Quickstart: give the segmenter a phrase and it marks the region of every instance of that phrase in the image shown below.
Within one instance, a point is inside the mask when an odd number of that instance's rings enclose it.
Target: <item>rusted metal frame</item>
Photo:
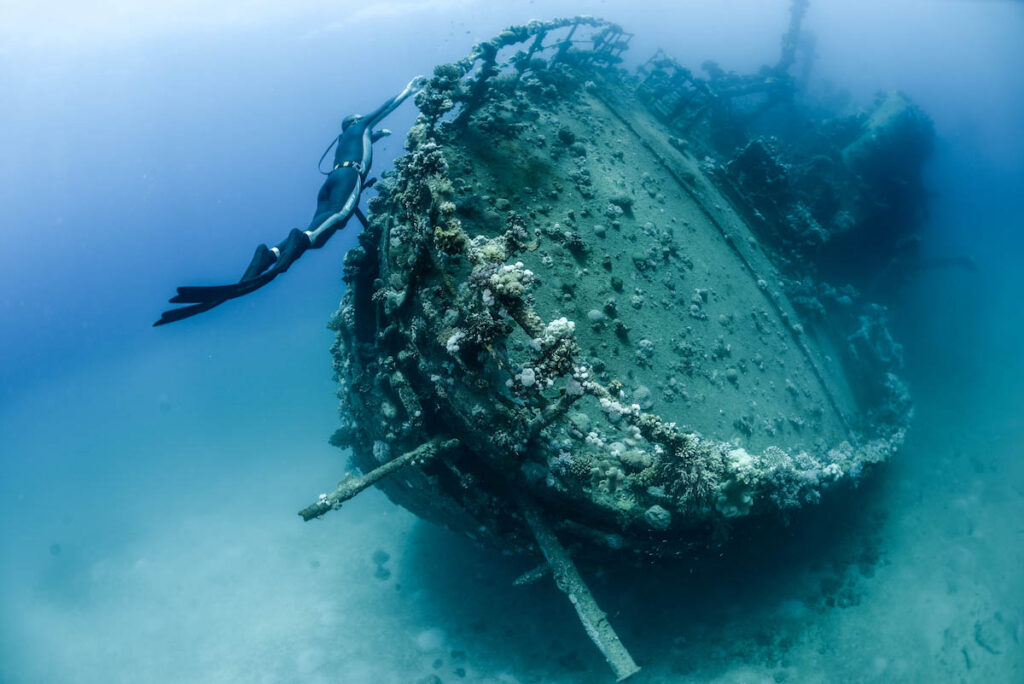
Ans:
[[[641,671],[607,619],[607,615],[597,603],[568,552],[560,542],[534,501],[526,493],[512,489],[512,494],[551,571],[557,586],[570,600],[588,636],[601,652],[616,677],[617,681],[622,681]]]
[[[513,82],[513,89],[517,86],[523,74],[529,67],[529,61],[535,53],[542,49],[543,41],[547,33],[546,29],[537,32],[536,36],[527,52],[516,65],[516,76]]]
[[[321,517],[328,512],[339,508],[344,503],[387,476],[406,467],[449,452],[460,445],[459,440],[436,438],[383,464],[363,475],[349,477],[339,483],[335,490],[330,493],[321,494],[317,501],[299,512],[300,516],[306,521]]]
[[[619,35],[625,36],[625,39],[614,46],[613,45],[613,49],[619,51],[613,56],[617,57],[621,57],[622,53],[628,48],[632,38],[636,34],[630,33],[625,33],[620,30]]]
[[[555,55],[551,58],[551,64],[553,64],[564,57],[572,43],[572,38],[579,26],[579,22],[574,22],[569,32],[563,40],[559,44],[558,50]]]

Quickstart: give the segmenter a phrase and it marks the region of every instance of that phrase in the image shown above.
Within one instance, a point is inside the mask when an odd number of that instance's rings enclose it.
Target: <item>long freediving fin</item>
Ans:
[[[298,229],[293,229],[285,240],[278,246],[279,254],[272,266],[260,275],[227,285],[211,286],[182,286],[177,288],[178,295],[168,300],[172,303],[203,303],[220,302],[245,295],[264,286],[289,268],[310,246],[310,240],[306,233]],[[269,256],[271,252],[262,245],[257,250],[247,274],[259,267],[254,265],[261,256],[261,248]]]
[[[172,303],[208,302],[217,299],[233,298],[245,293],[237,290],[239,284],[256,279],[275,263],[277,258],[271,250],[264,244],[260,244],[256,249],[250,262],[238,283],[221,286],[187,286],[177,288],[179,294],[168,301]]]
[[[259,246],[245,275],[252,273],[262,273],[254,277],[245,278],[236,283],[216,286],[182,286],[177,288],[178,295],[170,299],[170,303],[204,303],[216,300],[221,301],[242,296],[262,287],[289,268],[310,246],[309,237],[301,230],[293,229],[282,243],[278,245],[279,253],[274,262],[271,251],[264,245]],[[270,267],[266,269],[268,262]]]
[[[170,303],[207,303],[213,301],[223,301],[245,295],[268,283],[279,273],[275,271],[251,279],[225,285],[211,286],[184,286],[177,288],[178,295],[170,299]]]
[[[163,325],[196,315],[211,309],[227,300],[216,301],[192,305],[169,310],[162,313],[161,318],[153,324],[154,327]]]

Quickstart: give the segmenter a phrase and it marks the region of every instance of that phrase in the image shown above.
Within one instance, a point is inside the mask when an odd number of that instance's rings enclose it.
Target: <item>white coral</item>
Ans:
[[[715,508],[725,517],[738,517],[748,514],[754,502],[754,487],[756,476],[756,464],[753,456],[741,447],[729,451],[725,458],[729,476],[716,490]]]
[[[548,323],[541,338],[538,341],[542,348],[553,346],[559,341],[574,336],[575,323],[564,317],[554,320]]]
[[[456,355],[460,352],[460,341],[465,338],[465,333],[460,330],[453,333],[448,339],[446,343],[446,349],[449,354]]]
[[[514,299],[522,297],[525,292],[527,286],[533,283],[535,279],[533,272],[524,268],[523,262],[517,262],[513,265],[506,265],[489,277],[489,285],[494,294],[505,299]]]

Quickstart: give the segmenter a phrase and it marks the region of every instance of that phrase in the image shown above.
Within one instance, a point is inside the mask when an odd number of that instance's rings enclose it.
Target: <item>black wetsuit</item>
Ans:
[[[395,107],[414,92],[416,79],[402,93],[390,99],[368,115],[348,117],[343,125],[343,131],[337,139],[333,170],[329,173],[318,194],[316,211],[306,230],[293,229],[285,240],[272,249],[262,244],[258,247],[240,281],[233,284],[221,286],[179,287],[177,296],[171,299],[171,303],[188,303],[192,305],[164,312],[161,319],[153,325],[160,325],[183,319],[210,309],[229,299],[247,294],[265,285],[285,271],[308,249],[322,247],[334,233],[345,225],[352,214],[356,212],[360,194],[365,185],[372,161],[372,144],[380,135],[372,131]]]
[[[372,164],[372,126],[374,119],[371,115],[359,119],[349,124],[337,139],[333,170],[329,173],[318,194],[316,211],[307,229],[311,239],[311,248],[322,247],[334,232],[343,227],[353,210],[345,211],[346,205],[359,196]]]

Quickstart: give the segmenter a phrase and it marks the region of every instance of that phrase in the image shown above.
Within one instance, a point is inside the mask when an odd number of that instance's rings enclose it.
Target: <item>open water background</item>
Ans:
[[[373,491],[316,524],[302,524],[295,512],[344,474],[344,457],[325,443],[337,423],[325,323],[342,294],[338,262],[356,240],[352,225],[268,288],[183,323],[150,328],[176,284],[225,281],[245,265],[255,243],[274,243],[310,218],[320,178],[314,164],[346,113],[371,109],[437,63],[457,59],[510,23],[580,13],[604,16],[634,32],[633,64],[660,47],[694,68],[709,57],[741,73],[775,61],[788,17],[784,2],[503,2],[428,0],[251,2],[45,3],[4,0],[0,45],[0,670],[0,682],[413,682],[433,674],[445,682],[585,682],[610,680],[560,594],[548,585],[509,587],[526,562],[502,557],[416,520]],[[651,681],[1024,681],[1024,314],[1024,134],[1024,3],[1012,1],[817,2],[804,23],[817,37],[816,88],[832,82],[867,104],[877,89],[903,89],[933,117],[938,143],[927,173],[934,209],[924,232],[926,254],[969,254],[980,270],[928,272],[902,291],[894,314],[918,414],[905,453],[842,512],[831,511],[803,537],[778,541],[760,562],[718,573],[649,570],[595,576],[594,588]],[[397,133],[375,148],[378,173],[398,152],[414,111],[407,103],[385,124]],[[828,607],[818,600],[828,592],[851,599]],[[388,553],[383,580],[373,554]]]

